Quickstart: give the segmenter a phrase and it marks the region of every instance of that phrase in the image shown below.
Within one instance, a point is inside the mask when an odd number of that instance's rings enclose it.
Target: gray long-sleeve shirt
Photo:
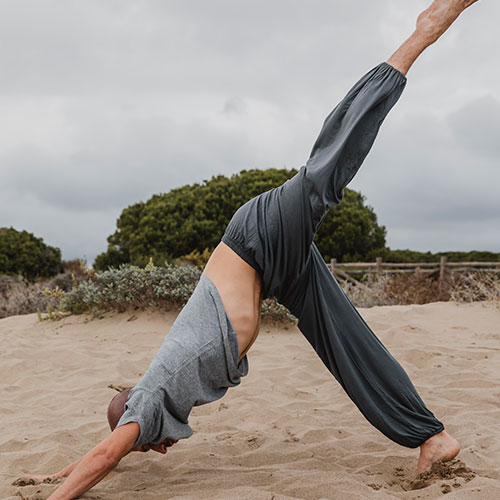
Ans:
[[[140,427],[140,434],[134,446],[159,443],[168,438],[175,440],[192,436],[192,430],[188,424],[188,417],[193,407],[214,401],[223,397],[229,387],[238,386],[241,377],[248,374],[248,361],[246,355],[238,364],[238,342],[236,334],[226,313],[216,287],[206,275],[202,274],[199,282],[191,297],[176,319],[147,371],[131,392],[118,426],[137,421]]]

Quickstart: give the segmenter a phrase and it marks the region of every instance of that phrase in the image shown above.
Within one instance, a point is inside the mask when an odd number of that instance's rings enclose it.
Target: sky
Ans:
[[[96,255],[107,249],[106,238],[116,229],[116,220],[125,207],[176,187],[252,168],[298,168],[306,162],[325,116],[364,73],[387,58],[412,32],[417,15],[430,1],[372,0],[117,0],[0,0],[0,226],[30,231],[50,245],[61,248],[64,259],[83,258],[91,265]],[[387,230],[387,246],[424,251],[485,250],[500,252],[500,41],[497,35],[500,1],[482,0],[466,11],[438,43],[427,49],[409,73],[407,88],[384,124],[369,156],[349,187],[362,192]]]

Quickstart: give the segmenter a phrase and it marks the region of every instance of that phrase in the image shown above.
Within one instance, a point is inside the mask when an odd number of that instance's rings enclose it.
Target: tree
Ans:
[[[230,177],[219,175],[200,184],[187,185],[153,197],[146,202],[139,202],[124,209],[117,222],[117,229],[108,239],[109,246],[107,251],[96,258],[94,268],[101,270],[127,262],[141,266],[145,266],[151,257],[157,265],[195,251],[201,253],[206,249],[213,250],[220,240],[227,225],[235,211],[244,203],[256,195],[280,185],[298,172],[292,169],[243,170]],[[385,245],[385,228],[378,226],[376,216],[372,209],[364,205],[364,199],[359,193],[346,189],[344,201],[329,212],[323,222],[317,240],[318,246],[327,258],[335,257],[340,260],[346,256],[364,259],[365,253]]]
[[[0,273],[16,275],[20,275],[27,279],[32,281],[39,277],[50,277],[55,275],[62,271],[61,250],[57,248],[49,246],[44,243],[42,238],[38,238],[26,231],[18,231],[11,227],[9,228],[0,228]]]
[[[346,189],[341,203],[330,210],[323,221],[315,237],[316,244],[324,258],[328,261],[335,257],[339,262],[364,261],[370,253],[376,253],[385,247],[386,230],[384,226],[379,226],[377,222],[377,216],[371,207],[365,205],[365,197],[356,191]]]

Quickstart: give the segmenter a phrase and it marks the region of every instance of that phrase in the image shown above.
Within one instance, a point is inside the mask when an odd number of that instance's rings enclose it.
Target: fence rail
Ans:
[[[421,276],[432,274],[439,274],[439,284],[441,285],[451,273],[462,272],[476,272],[480,271],[491,272],[500,272],[500,262],[448,262],[446,257],[441,257],[440,262],[426,263],[397,263],[383,262],[381,257],[378,257],[375,262],[367,263],[362,262],[348,263],[338,263],[336,259],[332,259],[328,265],[330,270],[336,278],[346,280],[366,288],[363,284],[350,275],[354,274],[358,275],[375,274],[379,276],[402,273],[414,273]]]

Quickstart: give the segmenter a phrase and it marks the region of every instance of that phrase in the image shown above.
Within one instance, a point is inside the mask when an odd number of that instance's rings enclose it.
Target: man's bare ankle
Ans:
[[[446,461],[453,459],[460,452],[460,446],[457,440],[445,430],[444,430],[439,433],[431,437],[422,444],[420,448],[420,455],[418,465],[418,472],[419,474],[430,471],[433,463],[439,460]]]

